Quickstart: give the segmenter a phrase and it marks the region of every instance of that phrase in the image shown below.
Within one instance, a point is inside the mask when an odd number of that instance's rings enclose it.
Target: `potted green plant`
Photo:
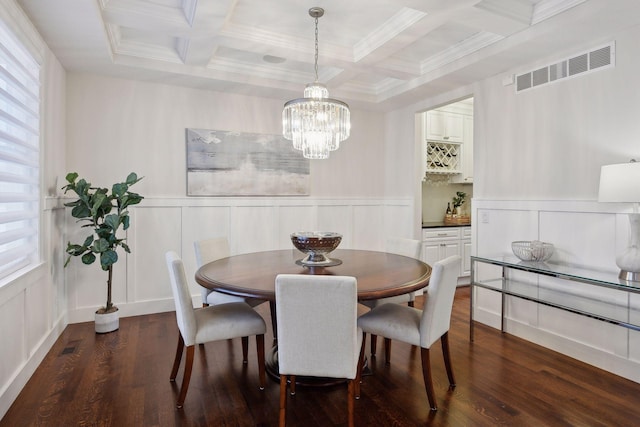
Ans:
[[[130,225],[128,207],[140,203],[144,196],[129,191],[130,187],[142,179],[137,177],[136,173],[130,173],[124,182],[113,184],[111,192],[106,188],[94,187],[84,179],[78,179],[78,174],[74,172],[66,175],[67,186],[62,187],[65,194],[71,190],[78,196],[74,201],[65,203],[65,207],[72,207],[71,215],[81,223],[83,228],[89,228],[91,232],[80,245],[69,242],[66,249],[68,256],[64,266],[68,265],[72,256],[80,256],[83,263],[88,265],[99,259],[102,270],[108,272],[106,305],[96,311],[95,324],[96,332],[101,333],[111,332],[119,328],[118,308],[112,304],[112,278],[113,266],[118,260],[117,248],[122,247],[126,253],[130,253],[130,248],[125,242],[126,238],[119,238],[117,234],[120,228],[126,231]]]
[[[460,212],[460,207],[465,201],[466,197],[466,193],[464,192],[458,191],[457,193],[456,191],[456,196],[452,198],[453,206],[453,213],[454,215],[458,215],[462,212]]]

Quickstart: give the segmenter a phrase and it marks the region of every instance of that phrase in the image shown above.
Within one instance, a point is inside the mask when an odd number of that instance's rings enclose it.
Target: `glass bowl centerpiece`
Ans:
[[[554,245],[550,243],[535,240],[533,241],[516,241],[512,242],[512,251],[521,261],[542,262],[547,261],[552,255],[554,251]]]
[[[308,255],[303,259],[296,261],[297,264],[307,266],[327,266],[338,265],[342,262],[337,259],[330,259],[327,255],[338,247],[342,238],[341,234],[334,232],[322,232],[316,231],[314,232],[295,232],[291,234],[291,240],[296,249]]]

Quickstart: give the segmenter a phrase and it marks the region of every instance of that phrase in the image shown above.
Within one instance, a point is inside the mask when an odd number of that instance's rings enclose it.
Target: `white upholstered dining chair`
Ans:
[[[353,426],[355,399],[359,396],[361,371],[364,351],[362,331],[357,327],[357,283],[355,277],[345,276],[280,274],[276,278],[276,311],[279,330],[277,355],[280,379],[280,407],[279,426],[286,425],[287,385],[291,390],[291,395],[295,394],[296,376],[335,378],[348,380],[348,425]]]
[[[205,264],[230,256],[230,251],[227,237],[218,237],[194,241],[197,268],[199,268]],[[243,297],[231,295],[211,290],[200,285],[202,298],[203,307],[234,302],[245,302],[253,308],[267,301],[266,300],[257,298]],[[275,315],[275,306],[270,303],[270,307],[274,337],[278,337],[275,323],[273,319]],[[243,356],[246,360],[248,341],[247,337],[243,337],[242,342]]]
[[[176,310],[176,316],[179,332],[178,343],[170,380],[175,382],[185,345],[187,355],[181,387],[176,406],[182,408],[189,385],[193,364],[195,345],[208,342],[255,335],[256,339],[260,389],[265,389],[265,362],[264,335],[266,331],[266,325],[263,318],[248,305],[243,302],[230,303],[195,309],[194,308],[182,260],[176,252],[171,251],[166,253],[166,262],[169,273]]]
[[[384,304],[377,307],[359,317],[358,324],[364,332],[385,337],[385,352],[386,364],[390,363],[391,340],[398,340],[413,345],[421,347],[421,357],[424,382],[431,410],[437,409],[432,380],[429,349],[436,340],[440,337],[446,370],[451,389],[455,387],[455,381],[451,363],[449,347],[448,334],[460,263],[460,256],[454,255],[434,264],[429,284],[426,289],[424,306],[422,310],[398,304]]]
[[[197,266],[198,268],[205,264],[230,256],[230,251],[227,237],[217,237],[215,238],[205,239],[194,242],[194,246]],[[261,299],[253,298],[247,298],[226,294],[208,289],[201,286],[202,300],[203,306],[222,304],[232,302],[239,302],[243,301],[247,302],[250,306],[254,307],[266,301]]]
[[[420,240],[403,238],[390,238],[386,240],[385,250],[386,252],[418,259],[421,257],[422,242]],[[371,309],[386,303],[407,304],[412,307],[414,306],[415,296],[415,292],[386,298],[374,300],[368,300],[360,302]],[[372,357],[376,356],[377,336],[371,333],[370,338],[370,349]]]

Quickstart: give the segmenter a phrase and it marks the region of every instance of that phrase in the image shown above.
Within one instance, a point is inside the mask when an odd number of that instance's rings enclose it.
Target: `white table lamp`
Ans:
[[[630,231],[629,246],[625,252],[616,257],[616,264],[621,270],[619,277],[624,280],[640,282],[640,214],[638,208],[640,204],[640,162],[633,160],[628,163],[601,166],[598,202],[607,202],[633,203],[633,212],[629,213]]]

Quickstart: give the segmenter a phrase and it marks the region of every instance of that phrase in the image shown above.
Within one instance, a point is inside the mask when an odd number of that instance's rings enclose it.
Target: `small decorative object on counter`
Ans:
[[[445,225],[466,225],[470,224],[470,216],[462,214],[461,208],[460,208],[465,201],[466,196],[465,192],[458,191],[453,199],[453,209],[451,210],[448,203],[447,213],[445,216],[444,221]]]
[[[549,259],[552,255],[554,251],[554,245],[550,243],[535,240],[533,241],[516,241],[512,242],[512,251],[520,260],[524,261],[543,262]]]
[[[450,217],[452,215],[452,211],[450,205],[450,203],[448,203],[447,205],[446,214],[444,214],[448,217]]]
[[[466,194],[465,192],[457,191],[455,197],[453,197],[453,215],[457,215],[461,214],[460,207],[465,202]]]

